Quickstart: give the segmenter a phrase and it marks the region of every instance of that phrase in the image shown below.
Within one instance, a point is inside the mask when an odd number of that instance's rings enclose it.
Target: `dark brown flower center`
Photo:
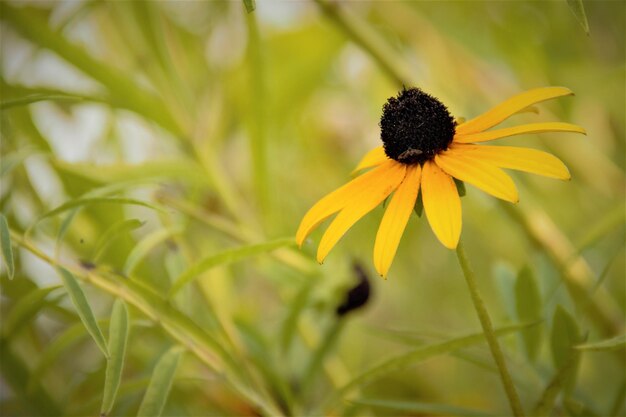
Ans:
[[[402,89],[397,97],[391,97],[383,107],[383,114],[380,122],[381,136],[387,156],[399,162],[406,164],[422,163],[432,158],[438,153],[446,149],[454,137],[455,129],[455,123],[446,106],[437,99],[416,88]]]

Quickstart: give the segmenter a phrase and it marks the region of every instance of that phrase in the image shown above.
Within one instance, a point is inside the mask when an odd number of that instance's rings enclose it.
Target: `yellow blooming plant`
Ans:
[[[573,94],[569,89],[562,87],[544,87],[530,90],[514,96],[473,119],[458,124],[440,101],[416,88],[405,89],[385,104],[381,121],[381,138],[384,145],[369,151],[354,171],[369,170],[318,201],[305,215],[296,234],[297,244],[302,245],[309,234],[328,217],[338,213],[325,232],[318,247],[317,259],[320,264],[349,228],[393,193],[380,224],[375,242],[373,256],[375,268],[381,276],[386,277],[403,233],[420,191],[425,213],[433,232],[445,247],[455,250],[459,241],[462,224],[461,202],[454,179],[466,182],[498,198],[514,203],[518,202],[518,194],[515,184],[503,168],[523,171],[563,180],[570,179],[569,171],[562,161],[548,153],[534,149],[506,146],[489,146],[476,144],[516,135],[549,132],[571,132],[585,134],[585,130],[577,125],[559,122],[546,122],[489,130],[511,116],[539,102]]]

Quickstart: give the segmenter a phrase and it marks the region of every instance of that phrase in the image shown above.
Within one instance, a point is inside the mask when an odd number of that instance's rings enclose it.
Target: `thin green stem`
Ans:
[[[479,291],[474,273],[471,268],[464,249],[461,243],[457,247],[456,253],[469,289],[473,304],[481,324],[484,334],[489,346],[491,353],[496,364],[507,396],[514,416],[518,417],[524,415],[522,406],[506,364],[502,351],[496,337],[491,320]]]

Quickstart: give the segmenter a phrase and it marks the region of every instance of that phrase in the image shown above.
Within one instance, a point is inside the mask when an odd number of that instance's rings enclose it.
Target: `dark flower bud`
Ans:
[[[355,286],[349,289],[346,294],[344,300],[341,305],[337,306],[336,313],[340,318],[341,317],[352,311],[360,308],[366,304],[369,299],[371,289],[368,276],[365,270],[359,263],[355,262],[353,265],[353,270],[358,282]]]

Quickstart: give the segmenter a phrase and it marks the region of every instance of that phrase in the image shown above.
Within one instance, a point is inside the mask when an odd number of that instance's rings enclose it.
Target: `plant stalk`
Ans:
[[[519,417],[524,415],[522,406],[506,364],[505,359],[495,334],[492,323],[478,288],[475,276],[469,264],[463,245],[459,242],[456,250],[457,256],[469,289],[473,304],[481,324],[484,334],[497,367],[514,416]]]

